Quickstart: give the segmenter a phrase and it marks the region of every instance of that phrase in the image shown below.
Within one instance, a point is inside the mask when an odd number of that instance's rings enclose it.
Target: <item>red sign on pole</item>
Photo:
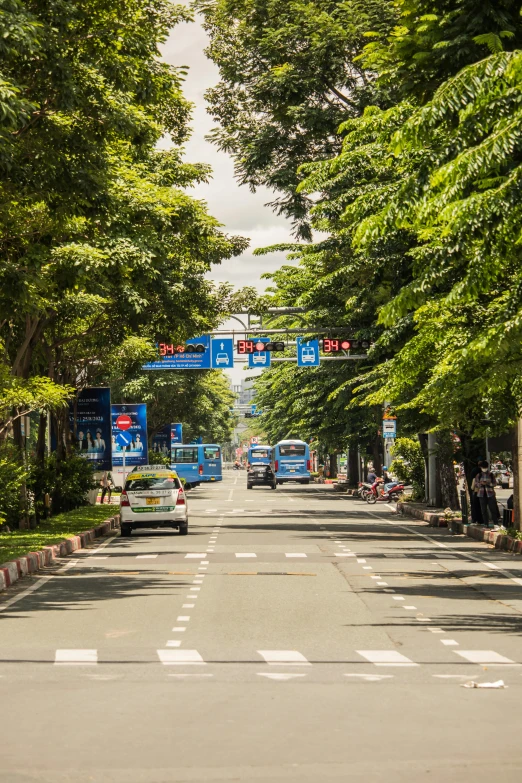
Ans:
[[[132,425],[132,420],[130,416],[126,414],[122,414],[117,417],[115,424],[119,429],[124,431],[129,429]]]

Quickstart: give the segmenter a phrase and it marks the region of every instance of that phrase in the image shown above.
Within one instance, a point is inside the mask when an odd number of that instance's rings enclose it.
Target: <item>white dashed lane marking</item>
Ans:
[[[54,663],[57,665],[96,665],[98,662],[98,653],[96,649],[57,649],[55,653],[55,658]]]
[[[290,558],[305,558],[308,556],[304,553],[285,553],[285,557]]]
[[[137,554],[136,559],[153,559],[158,557],[158,555],[157,554],[154,554],[150,555],[138,555]]]
[[[402,654],[394,650],[358,650],[357,653],[368,660],[371,663],[377,666],[418,666],[418,665]]]
[[[490,650],[469,650],[467,651],[454,651],[456,655],[458,655],[471,663],[495,665],[496,664],[514,664],[514,661],[495,652]]]
[[[157,650],[158,657],[163,665],[205,665],[205,662],[197,650],[172,650]]]
[[[258,652],[265,660],[269,665],[311,665],[304,655],[295,650],[259,650]]]
[[[238,558],[255,558],[258,556],[254,553],[235,553],[235,557]]]
[[[206,553],[188,553],[185,555],[185,559],[191,558],[196,559],[203,559],[206,557]]]

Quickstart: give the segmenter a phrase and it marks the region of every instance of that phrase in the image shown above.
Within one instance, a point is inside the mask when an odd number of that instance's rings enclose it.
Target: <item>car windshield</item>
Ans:
[[[134,479],[130,478],[126,481],[125,489],[128,491],[158,490],[180,489],[181,484],[178,478],[171,476],[158,476],[156,477],[138,477]]]
[[[290,444],[292,445],[279,446],[280,456],[304,456],[306,452],[306,445],[300,445]]]

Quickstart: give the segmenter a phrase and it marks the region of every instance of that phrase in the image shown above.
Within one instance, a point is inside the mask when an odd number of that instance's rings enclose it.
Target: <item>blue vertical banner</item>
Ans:
[[[113,467],[119,467],[123,465],[122,448],[116,442],[116,436],[120,432],[115,422],[119,415],[124,414],[128,415],[132,420],[132,425],[126,432],[132,437],[132,441],[125,451],[126,466],[147,465],[148,461],[147,422],[146,404],[139,403],[137,404],[121,404],[111,405],[112,431],[112,461]]]
[[[171,430],[170,425],[165,425],[152,437],[152,449],[151,460],[153,465],[153,460],[154,454],[159,454],[170,457],[170,450]]]
[[[170,434],[171,440],[171,445],[179,444],[183,442],[182,427],[182,423],[172,423],[170,426],[171,436]]]
[[[79,392],[76,402],[70,403],[69,412],[71,430],[76,436],[78,454],[90,461],[96,470],[110,470],[112,462],[111,417],[111,406],[110,389],[103,387],[88,387]]]

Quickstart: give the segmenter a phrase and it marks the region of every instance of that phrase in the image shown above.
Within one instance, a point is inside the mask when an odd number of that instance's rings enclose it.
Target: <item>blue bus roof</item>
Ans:
[[[308,446],[308,444],[304,441],[296,439],[292,440],[282,440],[277,443],[276,446],[283,444],[283,445],[288,444],[302,444]]]
[[[258,444],[252,444],[249,448],[249,450],[262,449],[272,449],[272,446],[268,445]]]

